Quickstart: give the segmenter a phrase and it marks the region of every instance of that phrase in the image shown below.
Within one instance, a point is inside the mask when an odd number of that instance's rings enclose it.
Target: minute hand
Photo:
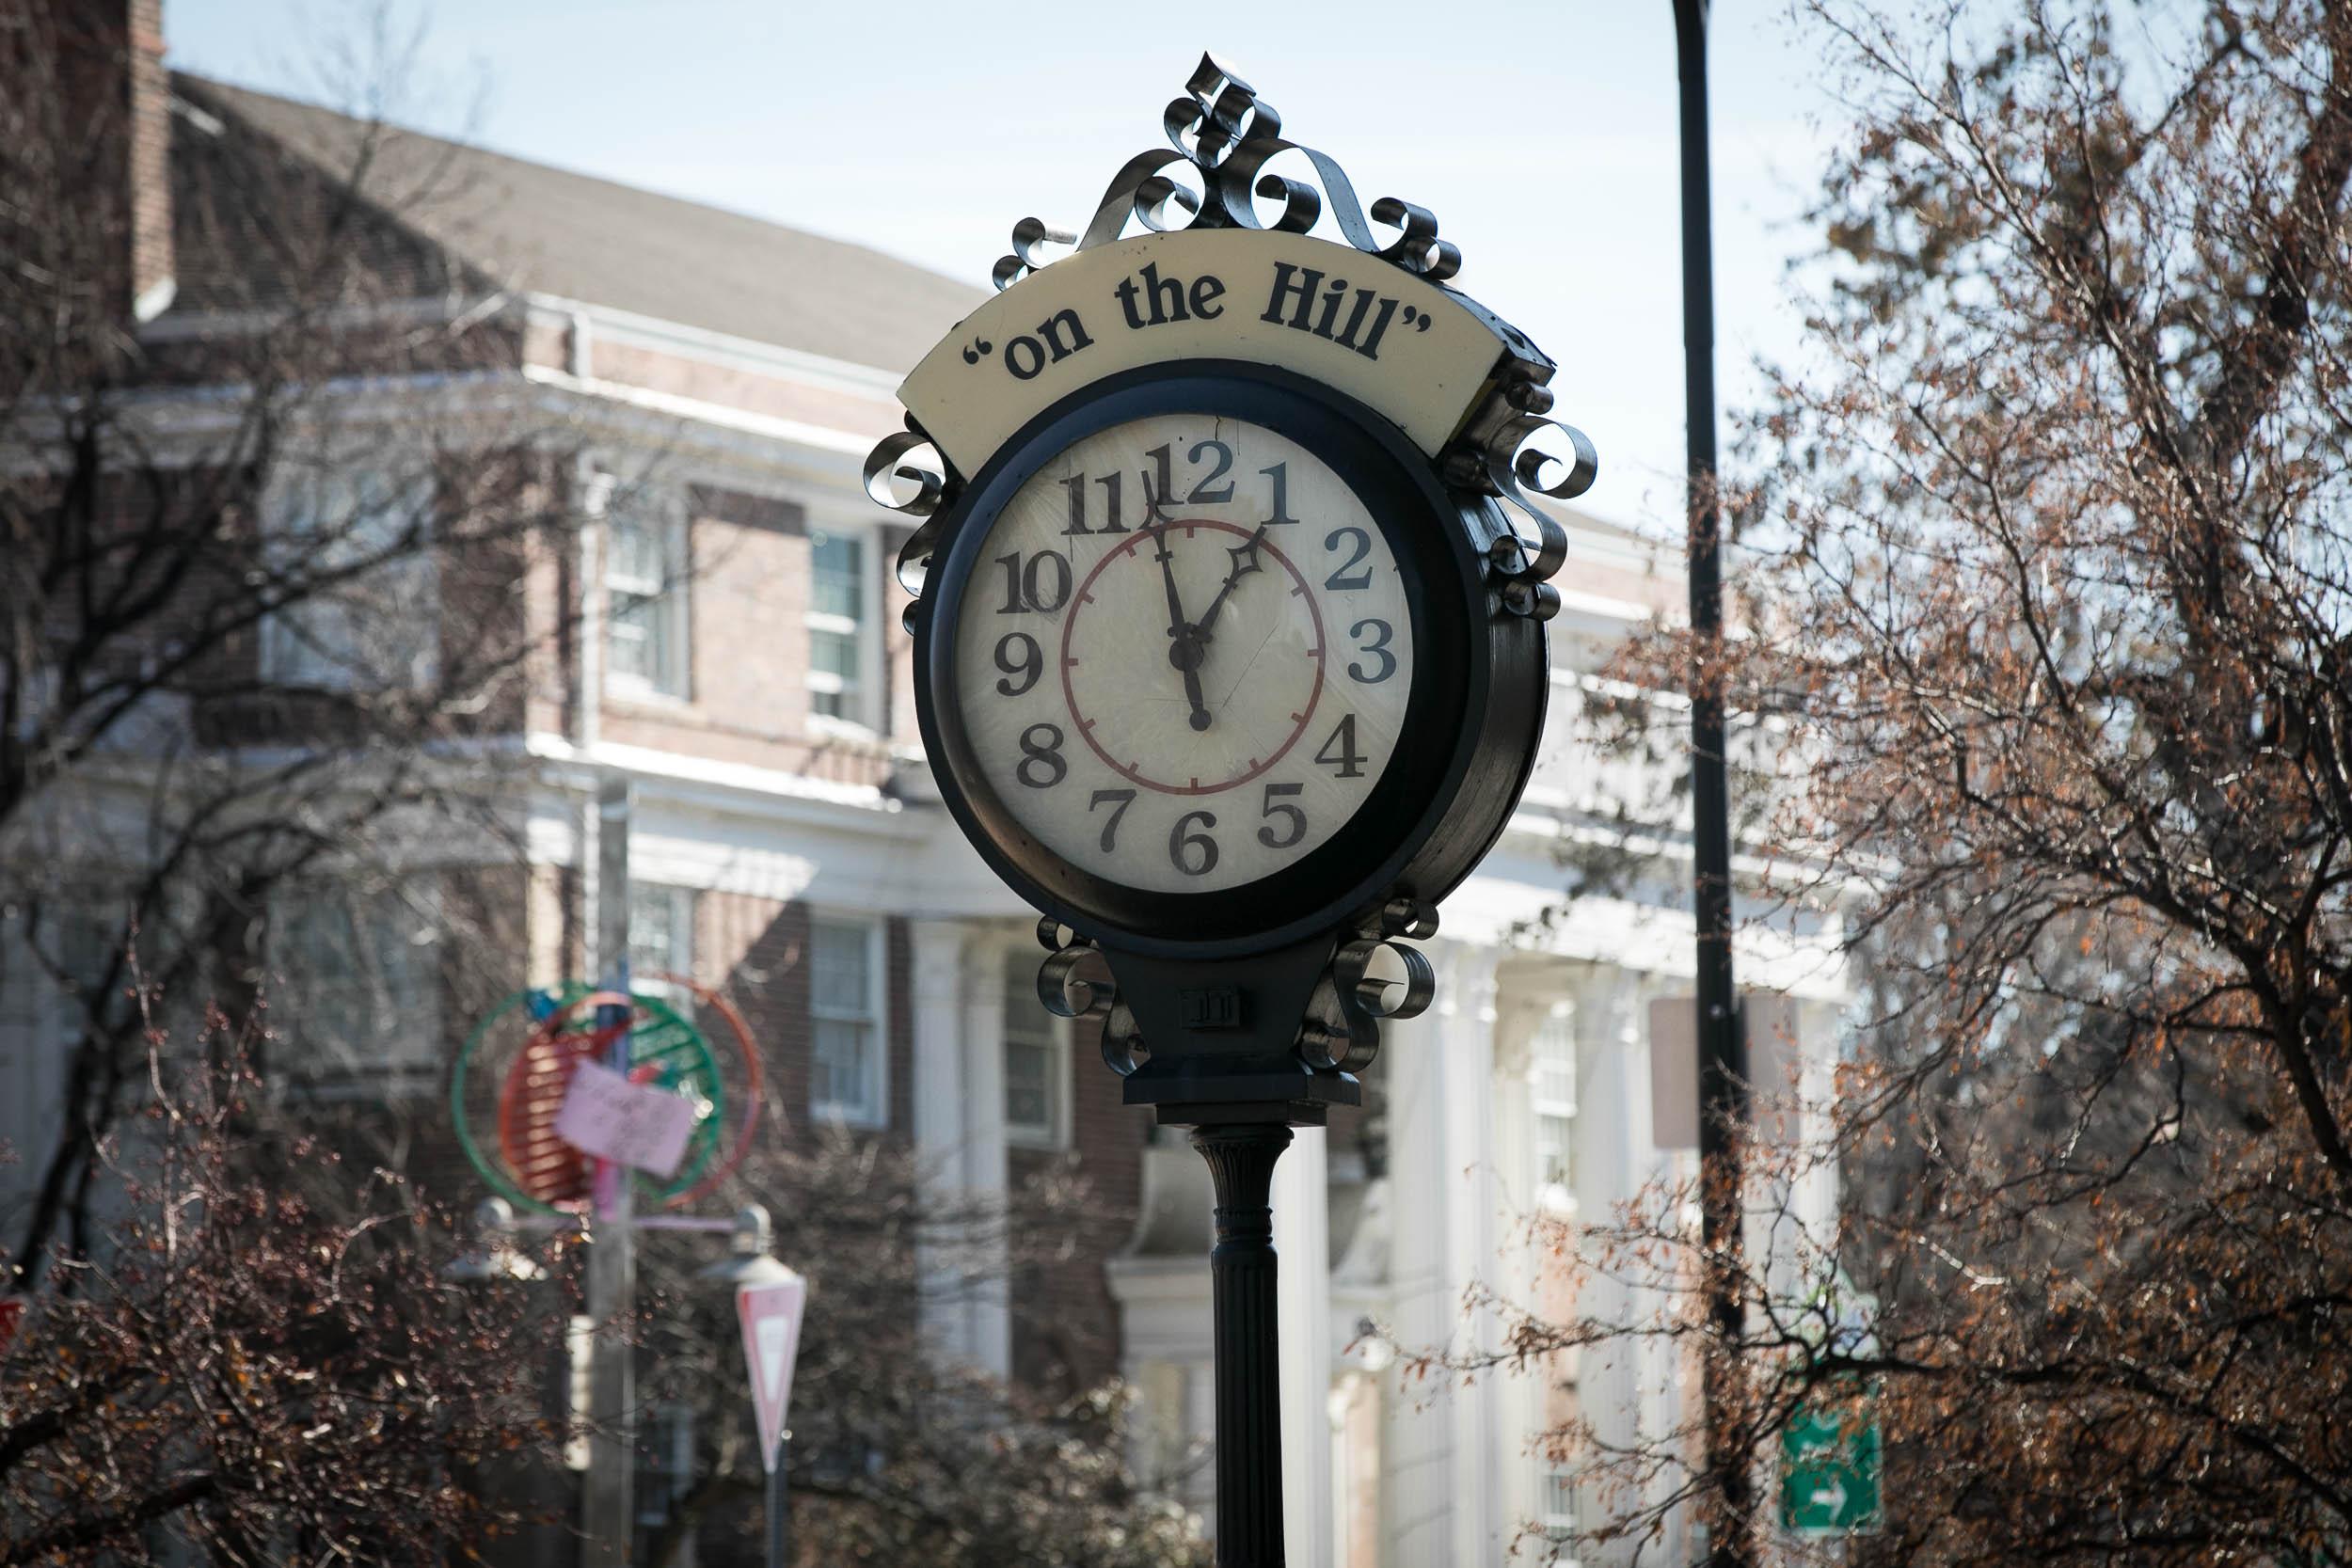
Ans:
[[[1242,577],[1263,570],[1257,555],[1259,547],[1266,536],[1267,524],[1262,524],[1244,545],[1228,548],[1233,564],[1203,615],[1194,627],[1195,634],[1205,643],[1212,626],[1232,590]]]

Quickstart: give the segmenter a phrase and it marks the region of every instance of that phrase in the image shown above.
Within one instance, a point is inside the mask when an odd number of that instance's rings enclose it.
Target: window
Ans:
[[[621,689],[684,697],[688,689],[687,531],[680,509],[646,493],[615,490],[610,476],[599,476],[588,510],[602,513],[605,524],[606,643],[609,685]]]
[[[686,977],[692,974],[693,893],[689,889],[632,881],[629,887],[629,957],[632,990],[681,1001],[689,995],[682,987],[656,978],[664,974]]]
[[[811,1107],[817,1115],[864,1126],[881,1126],[884,1120],[883,1074],[877,988],[880,967],[875,958],[879,932],[866,924],[818,921],[811,926],[810,981],[813,1036]]]
[[[1566,1189],[1572,1186],[1571,1134],[1576,1107],[1576,1040],[1572,1011],[1564,1004],[1555,1006],[1536,1029],[1531,1042],[1530,1102],[1533,1118],[1532,1139],[1536,1180],[1544,1189]]]
[[[321,886],[276,899],[271,911],[269,949],[277,988],[269,1014],[276,1038],[272,1053],[279,1078],[315,1089],[366,1093],[416,1092],[433,1087],[441,1067],[437,907],[415,887],[365,887],[355,885]]]
[[[1544,1463],[1539,1477],[1540,1522],[1547,1535],[1555,1542],[1569,1540],[1577,1529],[1573,1471],[1565,1465]]]
[[[811,532],[812,578],[807,623],[811,641],[807,678],[812,712],[831,719],[862,723],[867,721],[863,644],[866,615],[865,541],[856,533],[835,531]]]
[[[264,509],[274,565],[289,578],[289,603],[262,622],[262,660],[264,680],[284,687],[352,691],[423,686],[438,673],[437,573],[432,544],[432,485],[425,475],[394,476],[378,469],[326,467],[291,470],[275,481]]]
[[[1064,1030],[1038,997],[1036,979],[1038,961],[1034,951],[1025,948],[1009,955],[1006,968],[1004,1010],[1005,1117],[1009,1140],[1037,1146],[1060,1148],[1067,1139],[1067,1087],[1070,1076]]]

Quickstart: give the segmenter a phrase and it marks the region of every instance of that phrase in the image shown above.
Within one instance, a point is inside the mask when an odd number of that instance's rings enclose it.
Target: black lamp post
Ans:
[[[1728,1430],[1733,1402],[1731,1348],[1741,1329],[1740,1136],[1747,1124],[1747,1059],[1733,974],[1730,858],[1724,708],[1718,657],[1723,626],[1720,496],[1718,492],[1707,69],[1708,0],[1674,0],[1679,83],[1688,501],[1688,594],[1694,649],[1691,724],[1702,1233],[1711,1334],[1703,1377],[1702,1432],[1706,1470],[1713,1477],[1719,1510],[1708,1556],[1713,1568],[1743,1568],[1753,1560],[1753,1493],[1747,1457]]]

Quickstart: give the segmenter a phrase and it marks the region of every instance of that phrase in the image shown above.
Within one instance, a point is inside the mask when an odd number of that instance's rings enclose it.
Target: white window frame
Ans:
[[[889,1022],[887,1007],[887,957],[882,922],[871,916],[811,911],[809,943],[809,988],[811,1079],[810,1112],[813,1118],[861,1129],[882,1129],[888,1125],[890,1098]],[[859,929],[865,937],[867,967],[867,1010],[862,1019],[824,1009],[817,1000],[814,969],[817,927],[822,926]],[[871,1094],[870,1104],[818,1099],[815,1082],[818,1022],[830,1021],[867,1022],[870,1055],[866,1075]]]
[[[1549,1540],[1557,1544],[1572,1539],[1578,1528],[1575,1507],[1575,1481],[1573,1466],[1539,1458],[1537,1463],[1536,1490],[1540,1527]],[[1565,1512],[1552,1507],[1558,1493],[1565,1493],[1569,1506]]]
[[[1033,951],[1017,947],[1009,952],[1001,970],[1004,986],[1000,1028],[1003,1054],[1004,1123],[1008,1144],[1020,1147],[1058,1150],[1069,1147],[1072,1124],[1071,1088],[1072,1064],[1071,1021],[1052,1016],[1039,1002],[1037,1010],[1044,1015],[1048,1027],[1043,1037],[1033,1037],[1030,1042],[1045,1048],[1048,1092],[1048,1117],[1045,1124],[1015,1121],[1010,1105],[1010,1065],[1014,1033],[1012,1025],[1014,988],[1023,984],[1022,967],[1026,964],[1033,976],[1023,990],[1034,999]]]
[[[882,689],[889,673],[882,667],[879,621],[882,606],[881,588],[881,531],[865,523],[820,517],[804,509],[806,533],[809,544],[809,596],[803,619],[808,637],[803,679],[810,696],[809,721],[812,729],[868,736],[879,734]],[[853,538],[858,542],[860,558],[859,585],[860,614],[856,621],[815,610],[816,544],[819,535]],[[841,690],[839,677],[815,668],[814,635],[819,631],[854,638],[859,664],[858,687],[850,711],[837,716],[818,712],[815,704],[818,694]]]
[[[399,901],[416,904],[421,923],[438,927],[438,890],[431,881],[371,891],[326,879],[283,889],[270,896],[265,941],[273,1001],[273,1031],[278,1040],[270,1056],[270,1077],[280,1088],[318,1101],[375,1100],[430,1094],[439,1085],[444,1069],[442,956],[438,941],[417,944],[408,961],[418,966],[416,991],[398,1032],[414,1043],[409,1053],[390,1061],[324,1062],[304,1042],[302,980],[287,965],[287,937],[315,916],[310,912],[323,900]]]
[[[589,481],[586,512],[600,522],[599,579],[602,669],[607,694],[629,700],[691,701],[691,527],[684,485],[643,483],[633,488],[624,486],[610,470],[598,469]],[[613,653],[619,621],[612,601],[619,593],[651,600],[660,626],[661,667],[649,675],[621,668]],[[621,573],[613,536],[614,497],[626,491],[623,504],[644,515],[658,535],[663,575],[658,579]]]
[[[669,934],[668,952],[659,968],[686,978],[693,974],[696,890],[688,887],[631,879],[629,887],[631,937],[630,953],[631,966],[630,988],[633,992],[662,998],[675,1006],[691,1003],[691,992],[680,985],[654,978],[648,971],[640,971],[637,960],[637,901],[666,901]]]
[[[1528,1037],[1528,1085],[1530,1175],[1546,1206],[1552,1209],[1573,1204],[1573,1160],[1578,1053],[1572,1006],[1565,1002],[1553,1004]],[[1546,1139],[1542,1131],[1547,1120],[1560,1124],[1561,1180],[1555,1180],[1544,1165]],[[1546,1070],[1549,1050],[1546,1036],[1556,1029],[1565,1036],[1558,1043],[1565,1059],[1565,1083],[1556,1081]]]
[[[260,675],[263,683],[294,689],[349,692],[416,689],[438,678],[440,562],[436,535],[430,527],[413,552],[388,559],[344,584],[307,594],[262,617],[260,631]],[[434,477],[421,467],[405,472],[375,454],[355,454],[350,463],[290,464],[273,477],[262,499],[264,546],[286,566],[313,572],[336,570],[346,555],[369,556],[386,548],[385,524],[399,531],[412,515],[435,505]],[[375,630],[392,630],[385,649],[366,649],[354,628],[370,629],[346,595],[373,590],[399,607],[397,615],[386,613]],[[375,658],[402,636],[418,640],[402,671],[374,668]],[[322,520],[332,515],[335,536],[318,543]],[[354,523],[353,513],[372,504],[380,510]],[[367,499],[367,491],[380,483],[385,490],[379,502]]]

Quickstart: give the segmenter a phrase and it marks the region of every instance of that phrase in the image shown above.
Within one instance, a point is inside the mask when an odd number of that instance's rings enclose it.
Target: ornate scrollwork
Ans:
[[[1411,898],[1393,898],[1339,945],[1310,1003],[1295,1051],[1307,1065],[1319,1070],[1361,1071],[1376,1058],[1382,1021],[1413,1018],[1425,1010],[1435,995],[1435,973],[1426,957],[1404,940],[1424,940],[1437,932],[1438,919],[1434,907]]]
[[[1340,164],[1316,150],[1282,137],[1280,114],[1229,69],[1205,53],[1181,96],[1169,103],[1162,120],[1169,146],[1136,154],[1114,176],[1085,230],[1073,238],[1032,216],[1014,227],[1011,253],[999,260],[991,276],[1002,291],[1046,263],[1041,245],[1051,243],[1089,249],[1120,240],[1133,222],[1152,232],[1189,229],[1240,228],[1305,232],[1327,213],[1349,245],[1433,282],[1442,282],[1459,271],[1459,248],[1439,237],[1437,218],[1426,209],[1392,197],[1378,198],[1366,212]],[[1266,168],[1273,158],[1295,151],[1312,168],[1314,183]],[[1280,205],[1270,221],[1257,208],[1260,198]]]
[[[1040,1001],[1055,1016],[1067,1019],[1094,1018],[1102,1019],[1102,1055],[1106,1065],[1121,1078],[1137,1070],[1136,1053],[1147,1050],[1130,1008],[1118,999],[1116,983],[1093,942],[1049,917],[1041,917],[1036,928],[1037,939],[1048,954],[1040,968],[1037,983]]]
[[[911,635],[915,603],[921,596],[930,560],[940,541],[939,514],[953,500],[960,480],[930,436],[909,420],[909,429],[885,437],[868,452],[863,470],[866,492],[877,504],[920,521],[901,546],[896,563],[897,578],[911,599],[901,617]]]
[[[1535,503],[1536,496],[1563,501],[1585,493],[1597,476],[1597,455],[1590,440],[1580,430],[1548,417],[1553,402],[1549,388],[1525,374],[1505,374],[1448,455],[1446,468],[1449,482],[1495,496],[1502,501],[1506,530],[1487,546],[1488,575],[1505,612],[1548,621],[1560,609],[1560,593],[1548,581],[1565,561],[1568,540],[1559,522]]]

